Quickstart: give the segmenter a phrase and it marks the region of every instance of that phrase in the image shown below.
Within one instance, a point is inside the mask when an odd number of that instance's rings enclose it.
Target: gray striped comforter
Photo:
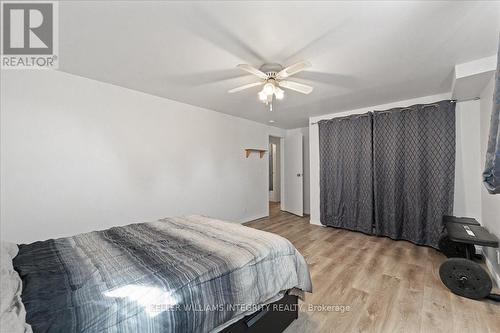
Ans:
[[[279,236],[240,225],[197,216],[170,218],[154,222],[127,225],[65,238],[55,239],[19,246],[20,252],[13,262],[23,281],[22,299],[27,311],[27,321],[36,332],[209,332],[228,322],[237,320],[244,314],[256,310],[252,305],[262,304],[272,299],[280,292],[294,288],[304,291],[312,291],[308,268],[303,258],[289,241]]]

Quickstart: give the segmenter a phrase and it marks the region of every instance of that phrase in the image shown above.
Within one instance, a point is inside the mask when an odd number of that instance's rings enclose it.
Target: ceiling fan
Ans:
[[[261,81],[248,84],[229,90],[228,93],[233,93],[257,86],[263,86],[262,90],[258,93],[259,100],[270,106],[270,110],[272,111],[272,103],[274,99],[281,100],[284,98],[284,92],[282,88],[288,89],[299,92],[299,93],[308,94],[313,91],[313,87],[293,81],[286,80],[291,76],[311,66],[311,64],[307,61],[301,61],[285,68],[278,64],[265,64],[258,69],[248,64],[239,64],[237,67],[258,77]]]

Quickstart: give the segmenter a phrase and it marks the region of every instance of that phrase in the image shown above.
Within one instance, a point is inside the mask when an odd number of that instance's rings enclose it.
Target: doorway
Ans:
[[[280,210],[289,212],[299,216],[303,216],[303,148],[303,137],[302,133],[292,133],[283,138],[279,137],[269,136],[268,158],[269,174],[268,184],[269,195],[268,199],[269,203],[269,216],[279,214]]]
[[[281,138],[279,137],[270,136],[269,139],[268,155],[269,175],[268,186],[269,184],[269,215],[272,216],[278,214],[281,209],[281,201],[282,179],[281,175],[282,163],[282,149]]]

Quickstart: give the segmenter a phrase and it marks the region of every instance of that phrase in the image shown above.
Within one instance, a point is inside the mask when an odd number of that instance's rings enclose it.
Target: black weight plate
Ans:
[[[438,245],[440,250],[446,257],[451,258],[466,258],[466,249],[467,245],[462,243],[458,243],[450,240],[447,235],[445,235],[440,238]]]
[[[439,273],[442,281],[452,292],[458,295],[472,299],[482,299],[490,294],[492,287],[492,282],[488,274],[482,269],[480,265],[470,260],[461,258],[449,258],[440,267]]]

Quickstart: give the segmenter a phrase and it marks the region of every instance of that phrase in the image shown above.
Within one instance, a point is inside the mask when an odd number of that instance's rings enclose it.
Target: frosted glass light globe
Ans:
[[[268,95],[272,95],[275,91],[275,86],[271,83],[266,83],[263,88],[264,93]]]
[[[284,98],[284,91],[281,89],[277,88],[275,92],[276,99],[281,100]]]

